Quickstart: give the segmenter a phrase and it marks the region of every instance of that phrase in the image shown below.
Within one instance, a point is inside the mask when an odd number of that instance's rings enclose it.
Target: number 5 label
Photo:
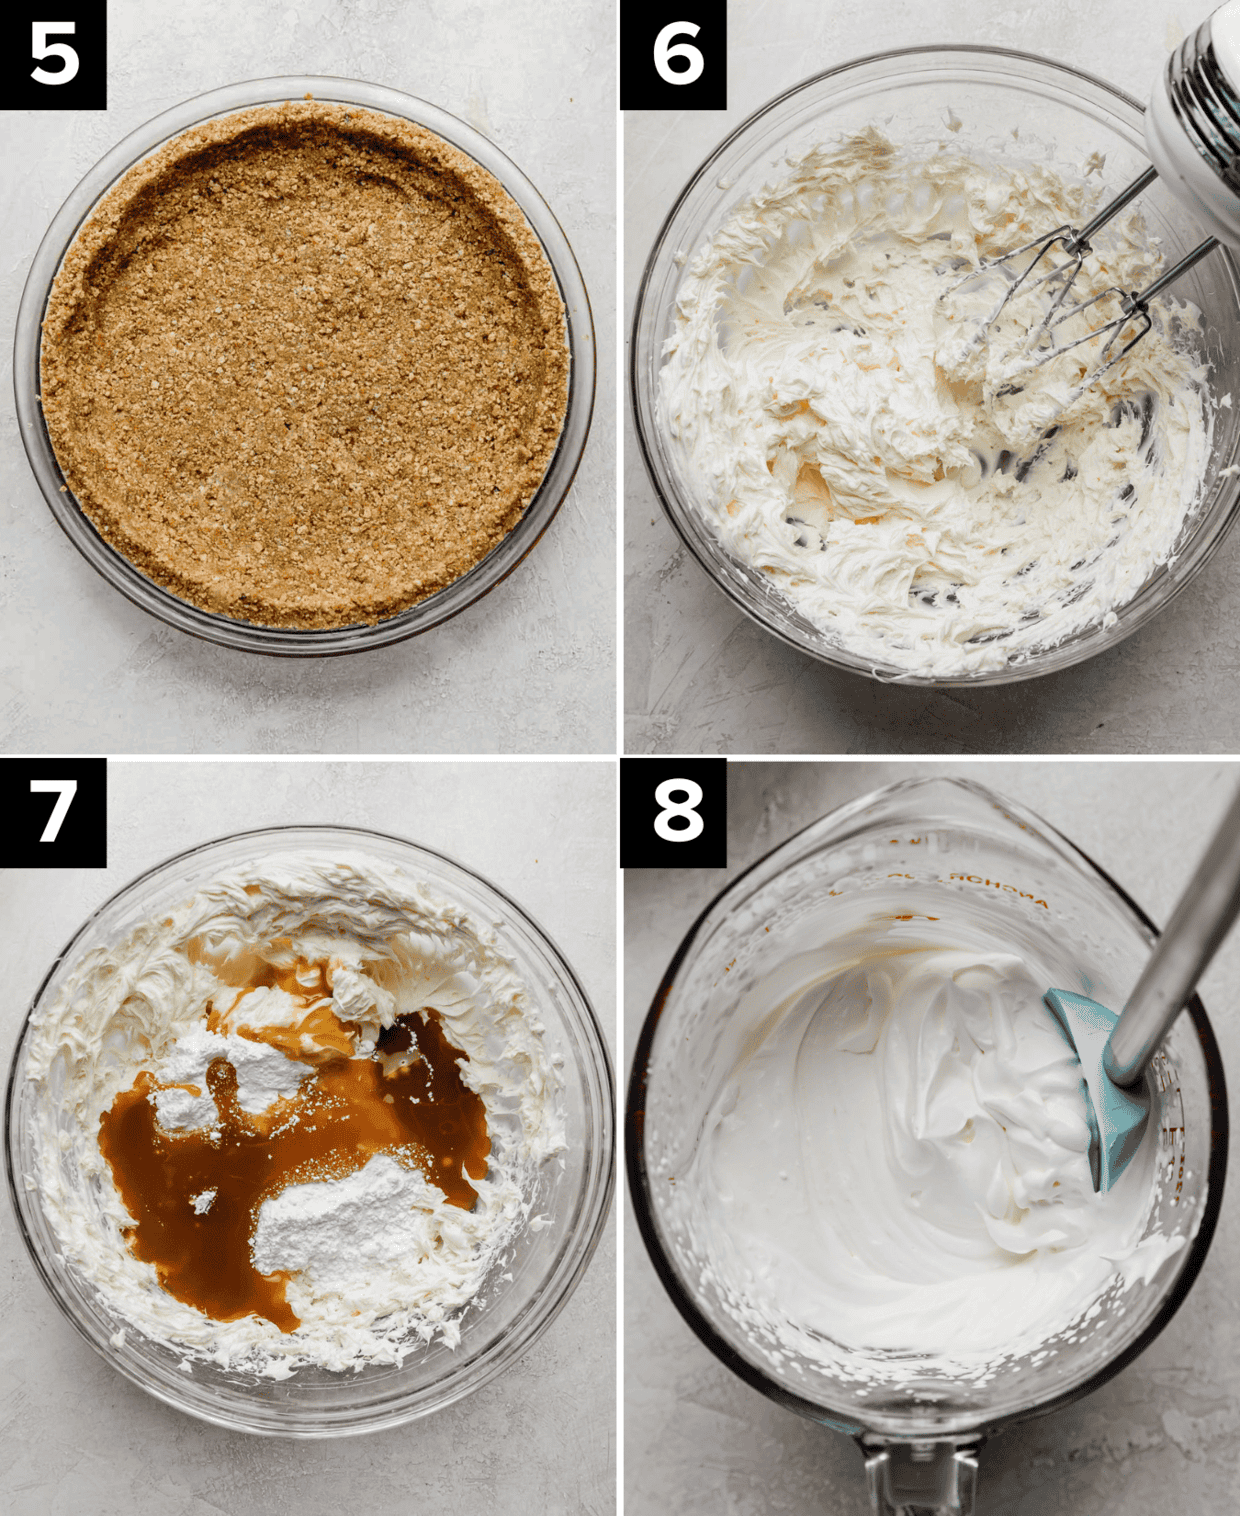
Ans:
[[[32,27],[32,56],[40,60],[52,57],[60,59],[63,67],[51,73],[39,66],[32,70],[31,77],[43,85],[65,85],[78,76],[80,60],[74,48],[63,42],[52,42],[48,39],[55,34],[73,35],[76,31],[76,22],[33,22]]]
[[[726,0],[705,3],[659,0],[638,6],[635,0],[621,0],[620,41],[620,103],[623,110],[724,110],[727,106]]]
[[[107,108],[107,0],[11,0],[0,15],[0,110],[101,110]]]

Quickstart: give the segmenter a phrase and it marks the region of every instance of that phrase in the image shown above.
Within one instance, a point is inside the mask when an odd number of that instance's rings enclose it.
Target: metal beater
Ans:
[[[971,334],[969,348],[986,342],[993,325],[1019,294],[1041,294],[1047,299],[1041,320],[1032,325],[1004,367],[996,397],[1019,392],[1028,374],[1087,342],[1100,343],[1094,365],[1062,403],[1063,410],[1125,358],[1152,326],[1149,302],[1224,241],[1240,245],[1240,0],[1229,0],[1175,50],[1156,85],[1146,117],[1145,136],[1153,164],[1079,230],[1067,225],[979,265],[944,291],[939,300],[996,271],[1010,281],[999,301]],[[1161,174],[1171,190],[1215,232],[1139,293],[1112,286],[1082,301],[1070,300],[1072,286],[1091,248],[1091,238]],[[1118,304],[1118,313],[1076,336],[1060,333],[1065,324],[1083,318],[1088,323],[1107,300]]]

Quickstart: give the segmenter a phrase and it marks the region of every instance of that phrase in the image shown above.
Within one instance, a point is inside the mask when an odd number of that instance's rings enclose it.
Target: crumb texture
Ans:
[[[255,108],[194,127],[131,169],[102,200],[67,253],[48,302],[42,345],[42,401],[51,439],[67,484],[102,536],[153,581],[203,609],[259,624],[315,629],[378,621],[406,609],[466,574],[511,531],[537,491],[556,449],[566,409],[568,361],[562,302],[547,257],[515,203],[489,173],[436,135],[401,119],[357,108],[302,101]]]

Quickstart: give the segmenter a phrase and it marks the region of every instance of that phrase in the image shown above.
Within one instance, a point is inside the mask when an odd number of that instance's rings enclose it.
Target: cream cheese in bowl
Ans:
[[[1098,621],[1114,626],[1119,606],[1168,558],[1201,491],[1214,414],[1194,340],[1198,312],[1156,301],[1154,326],[1125,361],[1075,398],[1074,392],[1101,363],[1098,341],[1004,382],[1020,358],[1022,340],[1058,292],[1054,287],[1015,303],[984,340],[975,334],[1008,283],[1000,273],[961,285],[961,275],[1061,224],[1082,224],[1099,191],[1018,158],[908,154],[874,127],[836,147],[816,148],[788,163],[786,176],[743,200],[691,259],[678,295],[677,318],[660,375],[662,415],[703,480],[710,522],[729,551],[761,572],[815,627],[856,654],[930,676],[994,670]],[[1134,211],[1106,239],[1100,238],[1071,290],[1074,301],[1147,284],[1160,256]],[[1084,312],[1070,331],[1088,331]]]
[[[145,1389],[196,1415],[245,1430],[316,1436],[394,1424],[452,1401],[503,1369],[551,1322],[589,1260],[605,1215],[611,1179],[611,1102],[605,1047],[572,972],[520,908],[458,865],[406,842],[343,828],[288,828],[211,842],[142,876],[93,916],[53,968],[28,1018],[9,1081],[9,1179],[31,1253],[58,1302],[95,1348]]]
[[[1013,381],[1012,366],[1049,302],[1045,294],[1010,304],[988,341],[971,342],[1008,285],[1001,274],[962,286],[962,277],[998,255],[1076,223],[1148,167],[1139,105],[1098,80],[1042,59],[991,48],[937,47],[860,59],[798,84],[751,116],[705,160],[672,208],[647,261],[634,312],[632,382],[637,436],[655,491],[683,542],[735,605],[783,641],[831,665],[883,679],[925,684],[1010,682],[1071,665],[1127,637],[1184,587],[1217,549],[1236,512],[1240,429],[1229,401],[1240,379],[1232,333],[1240,319],[1240,292],[1231,255],[1219,248],[1175,284],[1171,300],[1155,306],[1153,330],[1098,384],[1075,394],[1098,360],[1096,343]],[[1158,181],[1098,237],[1072,294],[1139,289],[1202,241],[1199,228]]]

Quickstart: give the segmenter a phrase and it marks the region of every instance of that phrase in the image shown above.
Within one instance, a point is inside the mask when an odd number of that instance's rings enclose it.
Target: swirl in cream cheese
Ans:
[[[1023,338],[1046,309],[1042,295],[1014,303],[984,342],[972,341],[1004,281],[993,274],[953,289],[967,271],[1064,223],[1079,224],[1097,196],[1043,166],[947,154],[914,159],[872,129],[836,147],[819,147],[789,162],[789,175],[738,204],[689,261],[661,374],[661,412],[698,482],[697,499],[729,553],[762,572],[809,622],[872,665],[931,677],[992,670],[1027,658],[1096,622],[1114,625],[1116,613],[1173,554],[1201,489],[1212,432],[1204,370],[1189,348],[1197,312],[1156,300],[1153,329],[1101,382],[1072,397],[1099,357],[1094,342],[1011,381]],[[1148,284],[1160,259],[1136,212],[1128,212],[1101,233],[1073,286],[1073,299]]]

